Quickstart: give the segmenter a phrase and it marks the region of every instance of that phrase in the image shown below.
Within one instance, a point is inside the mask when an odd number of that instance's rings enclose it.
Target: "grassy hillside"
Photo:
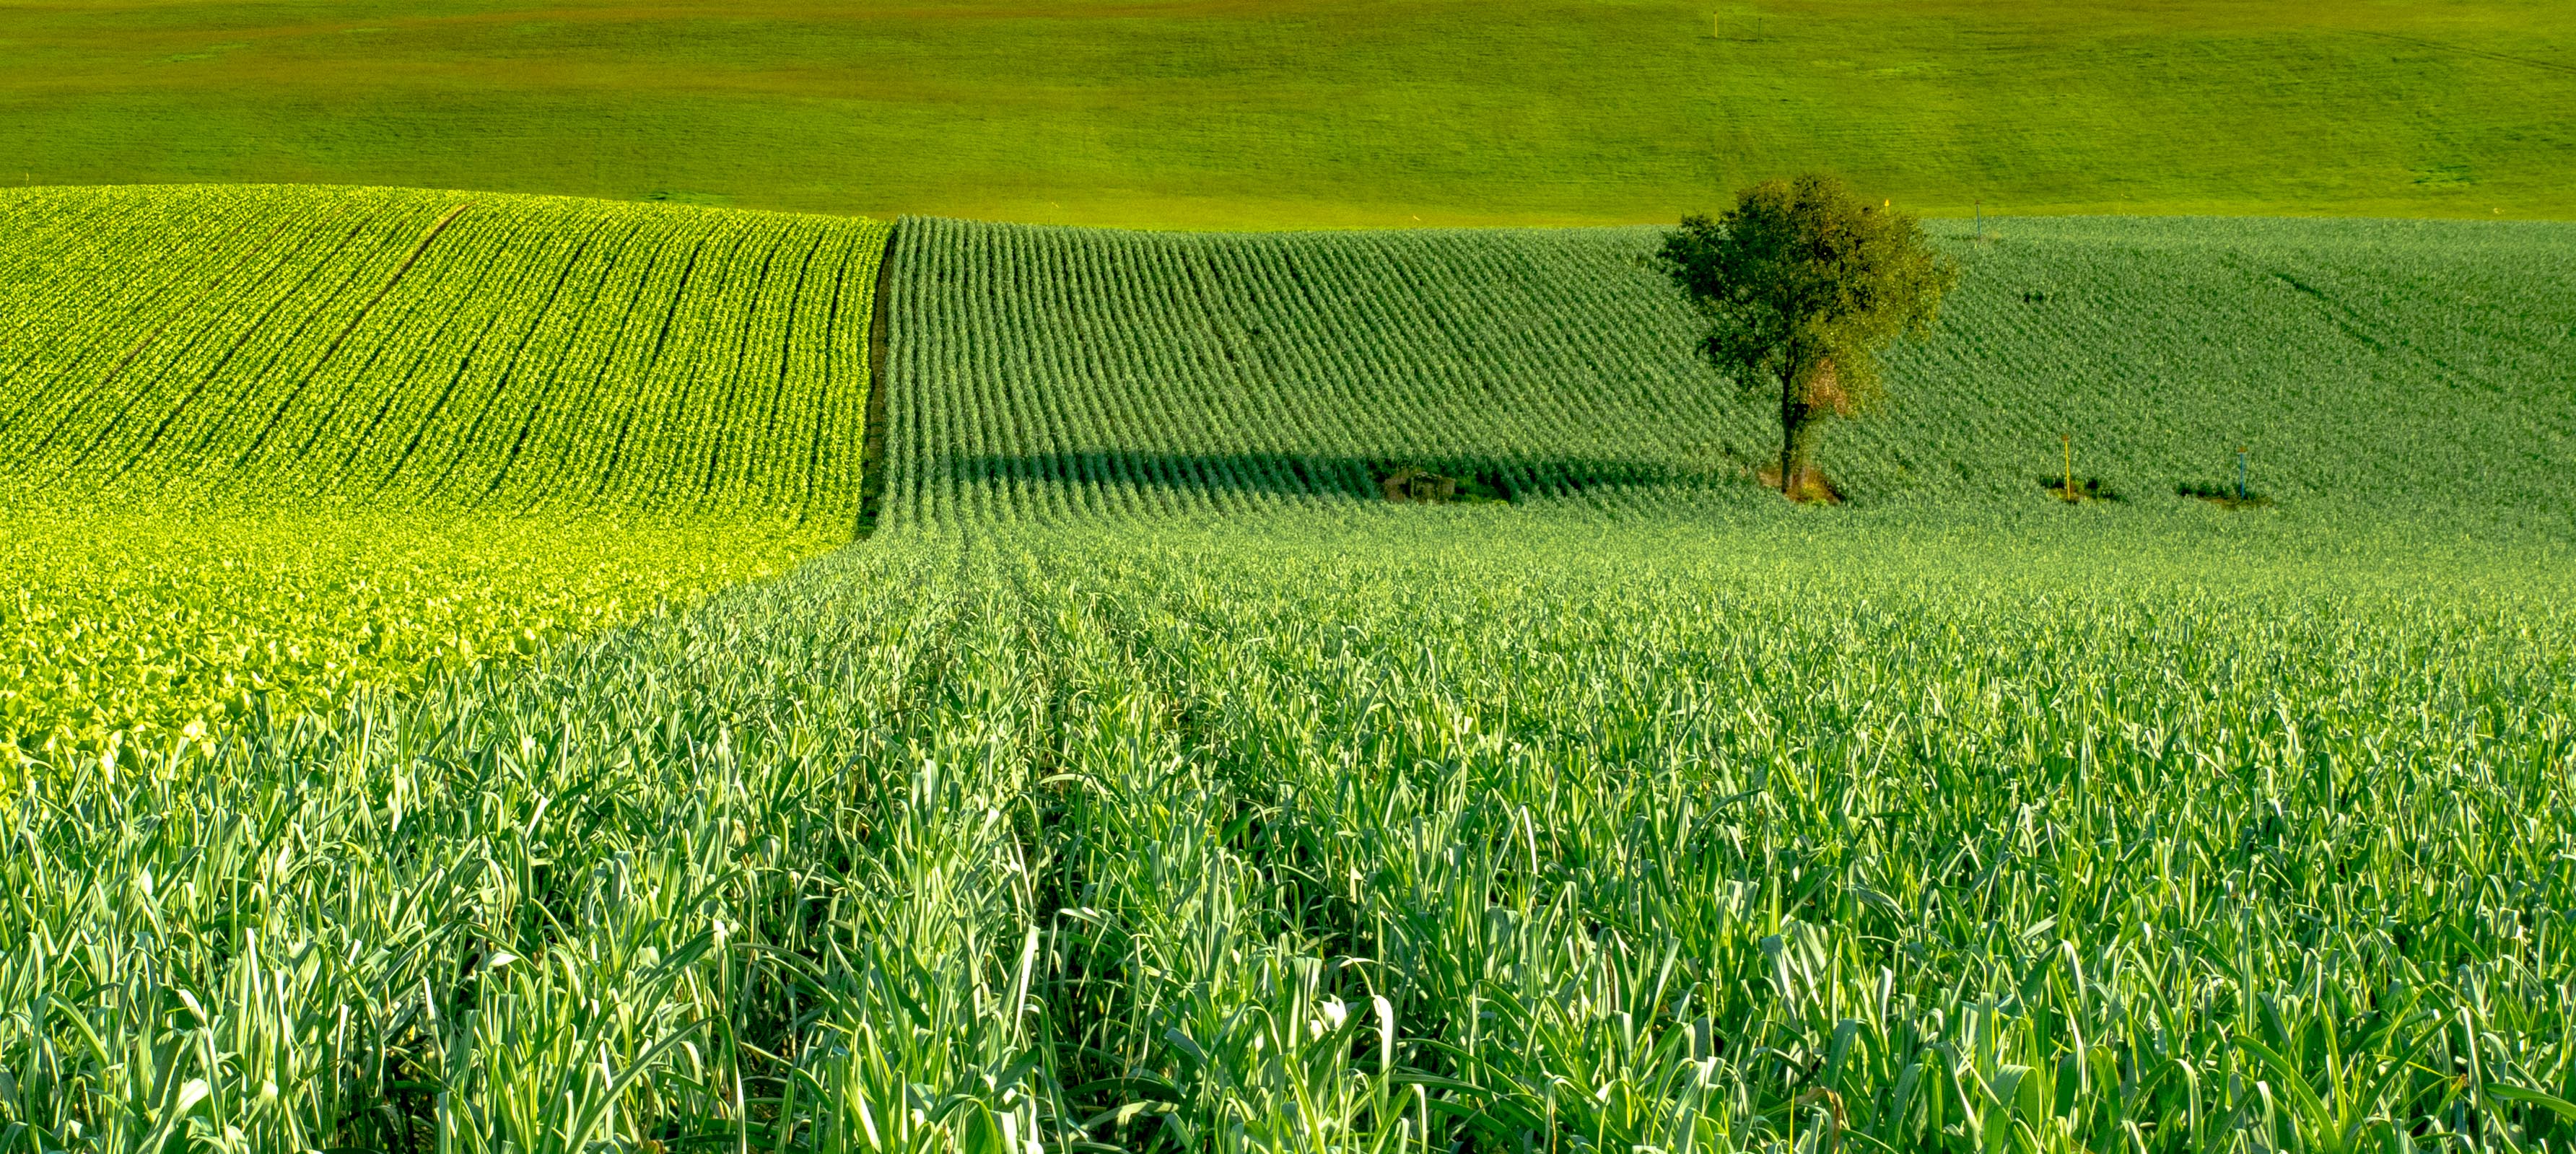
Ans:
[[[23,595],[0,619],[8,643],[0,729],[31,764],[406,685],[491,656],[507,660],[845,541],[861,518],[867,331],[885,226],[834,219],[478,194],[198,188],[0,193],[13,228],[0,242],[0,510]],[[1375,504],[1379,474],[1409,464],[1464,477],[1520,504],[1638,509],[1768,506],[1750,475],[1771,449],[1771,414],[1690,356],[1694,320],[1640,261],[1652,229],[1248,235],[1117,232],[911,220],[896,237],[885,514],[912,527]],[[2535,224],[2088,220],[1997,220],[1986,242],[1944,232],[1970,271],[1934,340],[1896,351],[1892,411],[1831,432],[1821,460],[1858,507],[2044,511],[2061,431],[2075,433],[2079,472],[2125,497],[2118,509],[2195,508],[2176,488],[2228,481],[2235,446],[2252,449],[2254,487],[2280,510],[2326,509],[2565,526],[2576,468],[2574,229]]]
[[[1751,177],[1825,165],[1917,207],[2035,212],[2570,216],[2576,163],[2576,8],[2553,0],[2315,4],[2278,0],[2183,0],[2144,7],[2112,0],[1234,0],[967,0],[945,4],[564,0],[367,0],[324,8],[266,0],[11,0],[0,8],[0,183],[179,181],[391,184],[682,200],[804,210],[1165,226],[1607,223],[1670,220]]]
[[[1374,477],[1397,465],[1429,467],[1526,501],[1762,500],[1751,474],[1776,451],[1776,401],[1737,391],[1692,353],[1697,320],[1645,262],[1655,230],[1174,235],[909,220],[899,229],[894,268],[888,510],[918,520],[1088,516],[1380,500]],[[2254,489],[2286,505],[2414,510],[2492,509],[2563,522],[2576,485],[2576,228],[2552,224],[2019,219],[1993,222],[1983,243],[1962,226],[1937,230],[1967,271],[1932,339],[1893,350],[1889,411],[1830,430],[1819,460],[1853,501],[1871,505],[2041,506],[2070,432],[2078,470],[2140,507],[2180,503],[2179,487],[2232,481],[2235,449],[2249,448]]]
[[[867,323],[886,226],[860,221],[480,194],[286,188],[52,189],[0,193],[0,446],[14,500],[217,501],[593,511],[851,522],[868,392]]]

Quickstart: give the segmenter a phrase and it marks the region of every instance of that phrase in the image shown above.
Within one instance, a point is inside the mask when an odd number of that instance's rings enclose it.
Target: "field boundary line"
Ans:
[[[843,245],[832,270],[832,284],[817,344],[820,367],[815,395],[815,426],[807,446],[802,485],[810,503],[826,483],[826,456],[836,464],[846,459],[846,452],[831,452],[848,446],[832,439],[831,431],[839,426],[840,398],[834,387],[842,360],[838,355],[844,335],[840,320],[847,298],[849,268],[861,259],[870,243],[862,239]],[[862,468],[864,480],[864,438],[867,395],[859,397]],[[859,538],[854,503],[853,540]],[[866,265],[863,275],[873,276],[874,265]],[[860,354],[867,356],[864,342]],[[890,236],[894,225],[887,223]]]

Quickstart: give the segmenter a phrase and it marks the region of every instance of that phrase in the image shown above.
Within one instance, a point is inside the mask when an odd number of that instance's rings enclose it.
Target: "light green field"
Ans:
[[[841,540],[777,527],[716,522],[681,526],[569,517],[488,519],[459,514],[340,510],[294,514],[166,513],[119,507],[92,512],[0,510],[0,570],[11,574],[14,596],[0,603],[0,777],[0,793],[9,792],[27,760],[57,764],[138,747],[214,741],[257,717],[289,718],[366,691],[397,691],[486,663],[512,667],[557,645],[663,610],[685,607],[728,585],[769,577]]]
[[[478,663],[514,664],[548,647],[779,569],[855,536],[869,371],[867,321],[887,226],[866,221],[485,194],[323,189],[0,190],[0,428],[0,565],[16,591],[0,612],[0,792],[27,762],[53,764],[220,730],[265,713],[287,718],[362,691],[400,690]]]
[[[980,0],[935,5],[689,2],[651,6],[583,0],[333,4],[5,0],[0,13],[0,183],[183,181],[385,184],[662,199],[884,216],[915,213],[1039,222],[1220,226],[1667,222],[1752,179],[1813,166],[1842,170],[1867,190],[1928,211],[2285,214],[2565,217],[2576,212],[2576,8],[2551,0],[2318,4],[2271,0],[2188,0],[2145,7],[2108,0],[1542,0],[1509,4],[1460,0]]]
[[[209,503],[595,511],[855,526],[858,472],[869,378],[867,322],[887,226],[868,221],[528,197],[353,189],[199,187],[143,190],[48,189],[0,192],[0,212],[14,222],[0,249],[0,451],[15,465],[3,487],[15,503],[110,500],[161,507]]]

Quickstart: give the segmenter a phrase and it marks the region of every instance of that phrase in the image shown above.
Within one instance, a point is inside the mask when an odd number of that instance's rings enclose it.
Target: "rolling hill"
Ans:
[[[1875,193],[1942,213],[2033,212],[2565,217],[2576,211],[2566,172],[2576,168],[2576,10],[2554,0],[2310,4],[2279,0],[1905,0],[955,0],[937,4],[572,0],[364,0],[321,8],[263,0],[0,2],[0,183],[282,182],[463,188],[832,212],[1161,227],[1632,223],[1673,220],[1754,179],[1812,167],[1839,169]]]
[[[1652,228],[1244,234],[1145,233],[908,218],[900,224],[564,199],[376,190],[185,188],[0,193],[14,229],[1,246],[0,437],[17,506],[66,500],[601,512],[851,526],[861,514],[876,270],[889,252],[883,512],[897,522],[1130,515],[1374,501],[1393,469],[1425,467],[1512,502],[1758,502],[1751,477],[1774,449],[1770,408],[1694,358],[1695,319],[1646,263]],[[1867,506],[2005,506],[2038,501],[2071,433],[2076,470],[2136,506],[2173,502],[2180,487],[2232,482],[2235,449],[2249,449],[2254,487],[2286,505],[2401,510],[2482,509],[2545,519],[2566,507],[2576,459],[2574,227],[2542,223],[2017,218],[1934,227],[1967,272],[1931,339],[1893,348],[1889,409],[1830,429],[1820,459],[1850,500]]]
[[[589,511],[851,523],[865,422],[868,323],[886,226],[864,221],[502,195],[347,189],[209,188],[0,192],[0,431],[14,501],[230,502]]]
[[[0,605],[0,776],[22,760],[52,765],[217,732],[474,667],[511,668],[566,639],[618,626],[843,544],[855,532],[869,379],[868,322],[887,226],[864,221],[502,195],[349,189],[203,187],[0,191],[0,556],[17,594]]]
[[[2570,225],[2073,219],[1944,228],[1969,273],[1939,332],[1893,358],[1898,404],[1826,443],[1849,508],[1791,507],[1751,484],[1765,410],[1691,359],[1692,318],[1640,263],[1652,229],[1193,234],[828,218],[466,194],[275,188],[21,191],[0,199],[0,558],[18,587],[0,606],[0,1148],[925,1151],[1862,1150],[2562,1149],[2571,1139],[2575,585],[2568,528]],[[1382,504],[1375,469],[1450,468],[1499,500],[1447,510]],[[2119,500],[2065,511],[2037,487],[2064,428]],[[2270,513],[2219,514],[2172,492],[2223,472],[2246,443]],[[873,536],[863,447],[878,402],[887,411]]]

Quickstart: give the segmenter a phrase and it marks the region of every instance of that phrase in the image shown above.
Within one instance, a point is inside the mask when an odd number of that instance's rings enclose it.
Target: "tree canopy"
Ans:
[[[1657,262],[1711,323],[1700,349],[1720,369],[1748,389],[1779,389],[1783,438],[1778,482],[1783,493],[1796,498],[1805,486],[1824,488],[1808,463],[1820,416],[1854,416],[1886,396],[1876,350],[1899,335],[1927,336],[1943,295],[1957,282],[1958,266],[1932,249],[1914,215],[1863,201],[1838,177],[1810,174],[1761,182],[1739,192],[1736,204],[1717,218],[1691,215],[1663,239]]]

